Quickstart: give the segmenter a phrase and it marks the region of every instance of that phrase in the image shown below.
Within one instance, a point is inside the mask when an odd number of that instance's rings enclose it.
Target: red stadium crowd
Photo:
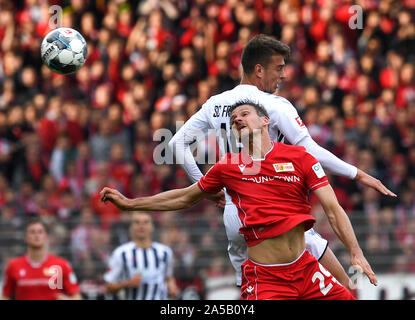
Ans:
[[[3,0],[0,6],[0,271],[10,258],[22,253],[22,225],[29,216],[43,216],[52,226],[52,249],[69,259],[86,286],[99,281],[96,274],[103,271],[109,254],[116,245],[127,240],[127,217],[114,206],[101,204],[98,193],[103,186],[112,186],[132,198],[190,184],[184,172],[175,165],[154,165],[153,150],[160,143],[152,138],[157,129],[166,128],[175,133],[177,121],[185,121],[212,95],[231,88],[240,81],[240,56],[245,43],[258,32],[272,35],[289,45],[292,52],[286,69],[287,79],[279,94],[293,102],[315,141],[341,158],[380,179],[399,198],[387,199],[371,189],[363,189],[353,181],[329,175],[341,204],[350,216],[360,243],[376,273],[415,272],[415,1],[373,0],[356,1],[362,10],[362,27],[351,28],[349,24],[355,13],[348,10],[355,1],[313,0],[233,0],[211,1],[202,0],[82,1]],[[232,272],[226,253],[226,237],[220,211],[207,201],[187,212],[156,215],[158,237],[172,247],[176,255],[177,281]],[[80,30],[89,45],[87,62],[76,74],[69,76],[54,74],[41,63],[39,47],[43,37],[51,30],[49,7],[54,4],[63,7],[62,25]],[[343,251],[324,217],[322,209],[315,204],[312,208],[317,219],[316,230],[329,240],[330,246],[341,260]]]

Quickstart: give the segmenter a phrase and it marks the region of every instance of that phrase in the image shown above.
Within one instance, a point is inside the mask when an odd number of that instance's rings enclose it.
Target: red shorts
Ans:
[[[338,282],[315,258],[305,250],[296,260],[288,264],[270,265],[263,265],[256,263],[249,259],[242,264],[242,275],[241,300],[289,300],[293,299],[308,300],[324,299],[331,300],[355,300],[350,291]]]

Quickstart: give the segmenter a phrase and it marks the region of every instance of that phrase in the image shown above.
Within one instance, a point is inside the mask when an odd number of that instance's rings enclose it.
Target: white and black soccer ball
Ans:
[[[44,38],[41,44],[41,58],[44,64],[52,71],[61,74],[70,74],[79,70],[85,62],[87,55],[87,45],[85,40],[79,32],[71,28],[66,28],[62,27],[51,31]]]

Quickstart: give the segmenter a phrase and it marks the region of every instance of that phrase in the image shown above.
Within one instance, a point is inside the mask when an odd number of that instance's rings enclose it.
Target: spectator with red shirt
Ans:
[[[62,112],[61,107],[62,101],[60,97],[56,96],[50,99],[48,108],[45,114],[40,121],[39,126],[39,137],[41,138],[42,148],[43,151],[50,155],[55,145],[57,138],[58,134],[61,130],[59,122],[61,117]]]
[[[133,165],[128,159],[124,150],[123,144],[115,142],[112,146],[111,145],[109,166],[110,174],[113,180],[117,182],[126,193],[132,192],[129,189],[134,169]]]
[[[107,185],[111,185],[115,187],[120,187],[120,185],[111,177],[109,163],[107,162],[100,162],[97,166],[97,170],[94,176],[90,177],[90,178],[87,182],[88,188],[90,188],[89,192],[90,198],[90,204],[93,210],[101,220],[103,228],[105,229],[109,228],[112,223],[119,220],[120,216],[120,210],[115,206],[105,206],[100,200],[99,192],[103,186]]]

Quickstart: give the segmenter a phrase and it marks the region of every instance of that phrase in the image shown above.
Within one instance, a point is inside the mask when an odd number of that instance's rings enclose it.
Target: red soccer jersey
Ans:
[[[304,147],[294,146],[274,142],[270,151],[265,155],[264,159],[254,160],[243,151],[238,154],[227,154],[208,171],[206,175],[199,180],[198,185],[204,192],[218,193],[224,186],[238,209],[238,214],[242,224],[240,231],[244,236],[249,247],[269,238],[274,237],[284,233],[302,222],[306,222],[306,229],[311,228],[315,221],[314,217],[310,214],[311,206],[309,200],[309,191],[330,184],[320,164]]]
[[[14,296],[15,300],[56,300],[59,293],[63,293],[67,295],[72,295],[80,292],[79,286],[75,275],[70,265],[65,259],[49,254],[43,262],[36,264],[30,261],[26,255],[11,260],[8,265],[5,274],[5,282],[3,288],[3,295],[10,297]]]

